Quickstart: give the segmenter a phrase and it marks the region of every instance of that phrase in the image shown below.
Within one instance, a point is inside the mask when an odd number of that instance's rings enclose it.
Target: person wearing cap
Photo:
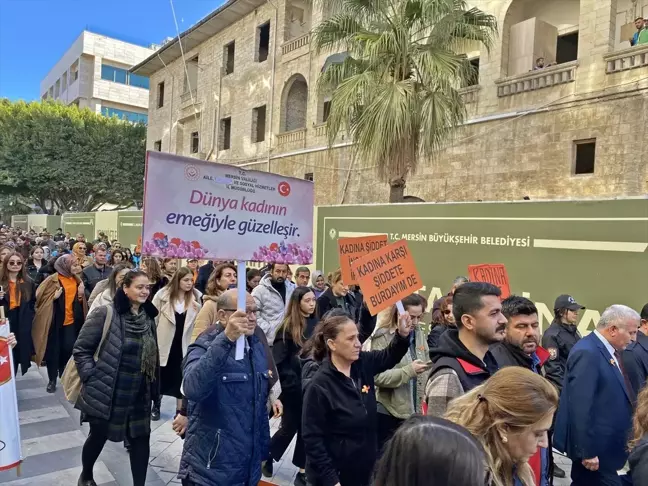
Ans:
[[[635,395],[637,395],[643,388],[648,379],[648,304],[645,304],[640,313],[640,324],[636,338],[626,349],[622,354],[622,361],[627,373]]]
[[[562,294],[556,300],[554,306],[554,321],[544,333],[542,339],[542,347],[549,352],[549,358],[544,364],[545,378],[552,382],[560,394],[562,389],[567,360],[569,353],[573,347],[582,337],[577,328],[579,310],[586,308],[577,303],[571,295]],[[553,468],[553,477],[565,478],[567,473],[554,463]],[[551,439],[552,431],[548,434]]]
[[[571,295],[562,294],[556,300],[554,306],[554,319],[552,323],[543,335],[542,342],[542,347],[546,349],[550,354],[549,360],[545,363],[544,367],[546,378],[554,384],[560,393],[562,389],[565,369],[567,360],[569,353],[573,347],[581,338],[581,336],[577,328],[579,311],[586,308],[577,303]]]

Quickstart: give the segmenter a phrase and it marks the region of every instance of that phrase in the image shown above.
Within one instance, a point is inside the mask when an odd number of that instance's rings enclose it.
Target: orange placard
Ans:
[[[354,285],[358,283],[357,278],[352,268],[352,262],[365,255],[384,247],[388,244],[388,239],[386,234],[382,235],[375,235],[363,237],[338,238],[338,250],[343,282],[347,285]]]
[[[502,291],[501,299],[504,299],[510,296],[510,287],[508,275],[505,266],[502,264],[481,264],[477,265],[468,265],[469,280],[473,282],[486,282],[498,286]]]
[[[364,300],[373,316],[423,287],[423,283],[417,270],[406,240],[400,240],[356,260],[352,264],[352,268],[357,276],[359,284],[364,295]]]

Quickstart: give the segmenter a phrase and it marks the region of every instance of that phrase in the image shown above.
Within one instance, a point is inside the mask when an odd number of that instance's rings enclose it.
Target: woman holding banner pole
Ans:
[[[397,331],[388,347],[379,351],[362,352],[357,325],[347,316],[328,316],[319,323],[312,338],[305,346],[304,355],[311,353],[314,359],[322,363],[307,387],[304,396],[302,423],[302,433],[307,459],[307,478],[313,486],[333,485],[348,486],[367,486],[377,457],[376,416],[376,400],[374,390],[374,376],[396,366],[408,351],[412,322],[409,314],[402,314],[399,320]]]
[[[10,332],[19,337],[20,345],[13,348],[14,374],[20,366],[23,375],[30,367],[33,349],[31,336],[32,322],[34,318],[34,311],[36,290],[34,282],[27,276],[23,258],[18,252],[12,252],[5,257],[0,271],[0,306],[4,307],[5,315],[9,320]]]

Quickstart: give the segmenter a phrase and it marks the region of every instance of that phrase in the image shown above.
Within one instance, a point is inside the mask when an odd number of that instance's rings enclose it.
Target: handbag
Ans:
[[[75,405],[80,394],[82,386],[82,382],[73,356],[71,356],[67,363],[61,378],[61,382],[65,397],[71,404]],[[108,305],[105,310],[107,310],[103,328],[101,340],[94,354],[94,361],[97,362],[101,347],[106,338],[112,318],[113,309],[112,305]]]

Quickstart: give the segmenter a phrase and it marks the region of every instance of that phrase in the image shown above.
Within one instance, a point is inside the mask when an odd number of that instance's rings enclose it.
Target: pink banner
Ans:
[[[147,155],[144,209],[142,254],[166,258],[193,258],[226,259],[297,264],[307,264],[312,262],[313,209],[314,195],[312,182],[259,171],[249,171],[236,167],[158,152],[149,151]]]

